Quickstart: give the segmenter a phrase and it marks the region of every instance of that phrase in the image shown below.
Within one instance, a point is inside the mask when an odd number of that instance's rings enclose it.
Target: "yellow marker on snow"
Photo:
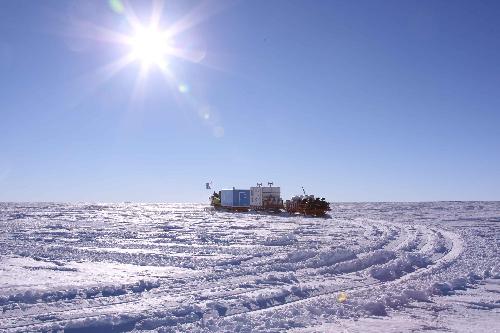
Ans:
[[[346,301],[347,299],[347,294],[345,292],[341,292],[338,296],[337,298],[338,302],[342,303]]]

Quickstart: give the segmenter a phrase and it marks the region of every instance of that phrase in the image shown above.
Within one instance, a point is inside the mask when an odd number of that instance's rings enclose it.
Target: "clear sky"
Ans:
[[[83,201],[204,202],[209,197],[203,183],[212,181],[214,187],[249,187],[255,183],[271,181],[283,188],[284,197],[300,192],[300,186],[335,201],[500,200],[500,1],[293,1],[166,1],[162,3],[113,1],[5,0],[0,2],[0,201]],[[149,27],[152,14],[157,25],[145,38],[139,37],[138,26]],[[162,31],[166,48],[150,35]]]

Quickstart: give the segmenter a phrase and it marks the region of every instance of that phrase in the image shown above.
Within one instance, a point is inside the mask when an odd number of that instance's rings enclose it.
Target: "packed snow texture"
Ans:
[[[430,203],[332,203],[331,218],[310,218],[283,214],[231,213],[214,211],[202,204],[0,204],[0,332],[29,331],[104,332],[144,331],[235,332],[318,332],[333,331],[356,332],[451,332],[495,332],[500,326],[500,202],[437,202]]]

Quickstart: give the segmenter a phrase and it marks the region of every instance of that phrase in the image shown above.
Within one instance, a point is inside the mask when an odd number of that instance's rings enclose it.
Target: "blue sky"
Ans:
[[[167,30],[183,21],[190,26],[172,37],[174,44],[195,59],[166,55],[169,76],[155,65],[138,81],[142,61],[133,61],[108,78],[101,69],[130,52],[130,46],[106,40],[100,33],[106,30],[126,35],[135,33],[125,18],[131,8],[146,26],[155,4],[144,1],[122,2],[124,10],[113,10],[107,1],[0,1],[0,201],[131,201],[204,202],[208,195],[203,183],[211,180],[215,187],[248,187],[257,182],[273,181],[282,187],[284,198],[300,192],[300,186],[334,201],[500,200],[500,33],[498,1],[211,1],[165,1],[160,26]]]

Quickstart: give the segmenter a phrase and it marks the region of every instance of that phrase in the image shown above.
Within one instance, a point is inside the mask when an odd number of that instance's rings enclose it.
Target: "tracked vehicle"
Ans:
[[[300,214],[314,216],[323,216],[327,214],[331,209],[328,202],[323,198],[314,197],[314,195],[308,195],[304,196],[297,196],[285,202],[285,208],[288,213],[293,214],[299,213]]]

